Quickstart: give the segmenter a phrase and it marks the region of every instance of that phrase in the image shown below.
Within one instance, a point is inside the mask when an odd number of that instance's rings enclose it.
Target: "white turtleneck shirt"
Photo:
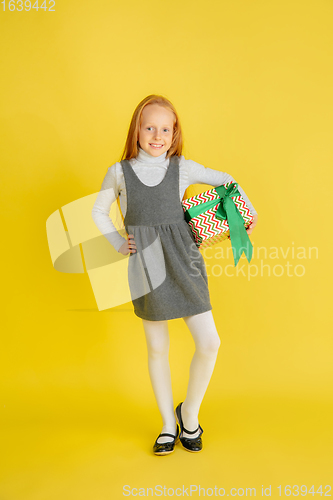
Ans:
[[[126,238],[122,237],[117,230],[110,216],[111,205],[116,201],[118,196],[123,217],[125,217],[127,208],[127,200],[125,180],[120,162],[117,162],[109,167],[102,184],[101,189],[94,204],[92,211],[92,217],[96,225],[100,231],[108,240],[112,244],[116,251],[126,242]],[[228,182],[236,182],[232,176],[224,172],[208,168],[192,160],[185,159],[183,155],[179,157],[179,199],[182,200],[186,188],[192,184],[206,184],[217,187]],[[166,173],[169,163],[169,158],[166,160],[166,152],[157,157],[152,156],[139,147],[139,152],[136,158],[129,159],[129,161],[135,173],[143,184],[150,186],[156,186],[162,181]],[[257,214],[249,199],[238,183],[238,189],[249,208],[252,215]]]

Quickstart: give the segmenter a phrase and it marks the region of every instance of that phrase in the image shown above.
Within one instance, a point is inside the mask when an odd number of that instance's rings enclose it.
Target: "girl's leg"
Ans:
[[[187,325],[194,339],[196,349],[190,367],[190,374],[186,398],[183,403],[181,408],[184,427],[189,430],[194,430],[199,426],[198,417],[200,406],[212,375],[220,343],[220,339],[215,324],[211,310],[204,313],[183,318]],[[190,434],[184,433],[183,437],[195,438],[199,435],[199,431],[195,434]]]
[[[173,401],[169,360],[169,348],[170,342],[167,321],[154,321],[142,320],[146,338],[148,355],[148,365],[149,373],[153,389],[159,410],[161,414],[163,423],[163,427],[161,432],[167,432],[176,435],[176,422],[174,414]],[[170,437],[162,437],[158,439],[158,443],[170,441]]]

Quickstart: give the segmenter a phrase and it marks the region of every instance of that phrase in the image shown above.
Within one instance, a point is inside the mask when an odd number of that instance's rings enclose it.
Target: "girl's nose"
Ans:
[[[160,139],[160,133],[157,129],[156,131],[155,135],[155,139]]]

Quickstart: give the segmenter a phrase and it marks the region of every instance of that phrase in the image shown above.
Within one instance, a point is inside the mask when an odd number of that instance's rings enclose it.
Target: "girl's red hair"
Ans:
[[[121,159],[128,159],[135,158],[138,154],[139,143],[138,142],[138,135],[141,122],[141,117],[144,107],[150,104],[157,104],[173,112],[175,118],[174,120],[173,137],[171,145],[167,153],[166,158],[168,158],[174,155],[181,156],[183,144],[181,127],[179,117],[176,110],[171,102],[166,98],[164,96],[152,94],[144,98],[137,106],[133,114],[129,128],[125,146]]]

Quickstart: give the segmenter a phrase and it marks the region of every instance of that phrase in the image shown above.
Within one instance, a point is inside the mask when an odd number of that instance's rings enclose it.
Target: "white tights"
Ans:
[[[182,416],[184,427],[191,431],[197,429],[199,424],[198,419],[199,409],[213,372],[220,342],[211,310],[200,314],[183,318],[193,337],[196,349],[191,362],[187,394],[182,406]],[[161,432],[176,433],[176,422],[174,414],[174,408],[169,361],[169,342],[168,321],[154,321],[142,320],[147,343],[149,373],[157,404],[162,417],[163,427]],[[167,437],[163,437],[158,440],[159,444],[171,440]],[[190,435],[184,432],[183,437],[197,437],[199,432]]]

